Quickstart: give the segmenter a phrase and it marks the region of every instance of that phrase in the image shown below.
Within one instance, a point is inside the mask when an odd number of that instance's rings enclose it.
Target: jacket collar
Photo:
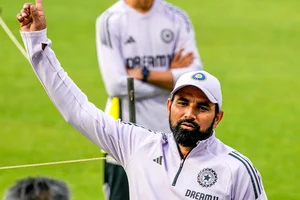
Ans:
[[[211,146],[216,139],[215,135],[215,131],[213,131],[213,133],[210,137],[205,140],[199,141],[196,147],[192,149],[190,153],[189,152],[189,156],[193,155],[198,154],[205,151],[210,146]],[[168,138],[168,142],[171,148],[174,153],[179,155],[180,156],[177,143],[176,143],[174,138],[173,133],[170,133],[169,137]]]

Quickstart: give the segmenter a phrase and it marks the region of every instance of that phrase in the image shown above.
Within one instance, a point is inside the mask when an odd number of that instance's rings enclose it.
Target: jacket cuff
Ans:
[[[42,44],[46,44],[47,46],[51,46],[52,43],[50,39],[47,38],[47,29],[42,29],[44,30],[29,32],[25,32],[21,31],[20,33],[22,37],[26,50],[28,54],[29,59],[30,59],[37,53],[43,51],[42,46]]]

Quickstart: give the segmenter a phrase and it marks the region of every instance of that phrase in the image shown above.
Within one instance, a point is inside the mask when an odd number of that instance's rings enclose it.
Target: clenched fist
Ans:
[[[46,28],[46,21],[44,12],[43,7],[42,0],[36,0],[36,5],[34,6],[33,4],[29,3],[25,3],[19,14],[18,13],[17,18],[20,23],[20,25],[21,31],[25,32],[29,32],[42,30]]]

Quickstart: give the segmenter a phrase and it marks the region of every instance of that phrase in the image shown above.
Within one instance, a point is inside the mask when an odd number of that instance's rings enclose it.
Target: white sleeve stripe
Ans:
[[[241,162],[246,168],[248,172],[248,173],[250,176],[254,192],[255,196],[255,199],[259,198],[258,197],[258,193],[259,192],[260,195],[261,193],[260,184],[259,184],[257,175],[254,171],[253,167],[249,162],[249,161],[244,158],[236,152],[231,152],[233,153],[229,153],[229,155],[235,158]],[[258,190],[258,192],[257,193],[257,188]],[[256,181],[256,185],[255,183]]]
[[[181,9],[171,4],[167,3],[166,2],[166,7],[172,12],[179,15],[181,17],[182,17],[186,25],[187,32],[189,32],[192,28],[191,21],[188,15]]]
[[[102,44],[111,48],[112,48],[112,44],[111,39],[109,27],[109,21],[110,17],[114,14],[110,12],[108,12],[104,14],[101,20],[100,25],[100,36],[101,42]]]

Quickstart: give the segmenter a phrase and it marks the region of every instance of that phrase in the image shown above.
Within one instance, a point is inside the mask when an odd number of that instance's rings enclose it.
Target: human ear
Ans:
[[[167,108],[167,116],[170,117],[170,114],[172,102],[170,98],[169,97],[166,104]]]
[[[219,123],[222,119],[224,114],[224,112],[225,111],[221,110],[216,114],[215,119],[214,126],[212,127],[216,128]]]

